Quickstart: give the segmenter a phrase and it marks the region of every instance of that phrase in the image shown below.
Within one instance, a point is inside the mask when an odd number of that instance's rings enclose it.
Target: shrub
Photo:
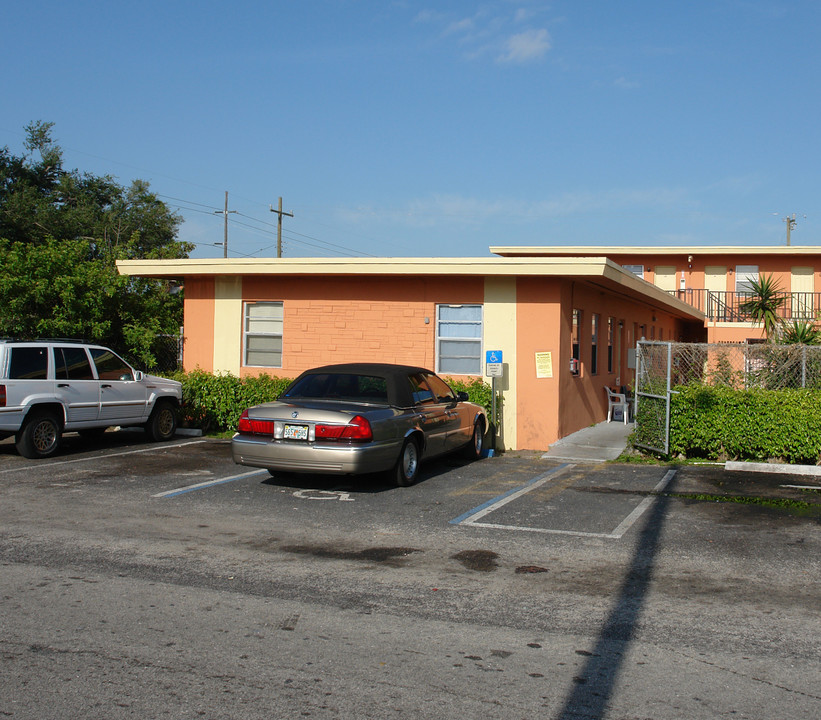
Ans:
[[[670,455],[717,459],[782,460],[789,463],[818,464],[821,460],[821,393],[807,389],[781,390],[736,390],[731,388],[691,385],[677,387],[671,399]]]
[[[172,376],[182,383],[182,394],[181,421],[185,426],[201,428],[205,432],[223,432],[236,428],[242,411],[250,406],[276,399],[291,383],[292,379],[264,375],[242,378],[229,374],[213,374],[198,369],[189,373],[178,373]],[[471,402],[484,406],[490,418],[491,396],[491,386],[477,378],[467,381],[448,379],[449,383],[454,390],[467,392]]]
[[[483,407],[487,414],[489,423],[492,415],[492,386],[479,378],[474,378],[469,381],[457,380],[446,376],[445,380],[455,392],[467,392],[470,401]],[[497,414],[501,409],[501,398],[497,398]]]
[[[240,379],[230,374],[214,374],[199,370],[188,373],[181,373],[174,377],[182,383],[182,398],[181,419],[184,425],[201,428],[205,432],[219,432],[236,428],[241,412],[249,406],[276,399],[291,382],[291,378],[281,378],[262,375]]]

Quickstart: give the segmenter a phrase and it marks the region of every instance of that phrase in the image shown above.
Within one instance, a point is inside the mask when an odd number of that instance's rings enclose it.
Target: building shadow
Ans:
[[[595,646],[590,653],[584,665],[573,679],[574,686],[556,720],[602,720],[610,710],[609,703],[636,631],[642,609],[647,597],[655,565],[670,499],[668,494],[675,482],[675,476],[669,485],[656,498],[647,514],[636,541],[635,552],[610,614],[604,622]]]

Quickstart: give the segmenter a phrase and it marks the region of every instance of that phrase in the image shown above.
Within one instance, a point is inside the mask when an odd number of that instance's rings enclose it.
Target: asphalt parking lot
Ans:
[[[443,717],[656,718],[776,717],[815,718],[819,707],[818,583],[821,518],[816,479],[727,471],[721,466],[591,463],[546,458],[535,452],[512,452],[473,463],[447,457],[423,465],[419,484],[396,489],[383,478],[269,474],[233,464],[228,441],[180,436],[167,443],[148,444],[140,431],[110,432],[93,444],[68,433],[61,455],[43,462],[20,458],[9,440],[0,442],[0,574],[4,591],[2,656],[10,691],[0,712],[18,717],[41,717],[45,707],[90,717],[158,716],[172,707],[178,717],[235,717],[226,692],[243,696],[243,716],[398,717],[401,710],[417,717]],[[53,693],[54,675],[81,680],[105,707],[90,715],[81,694]],[[402,663],[392,663],[380,649],[387,636]],[[302,681],[300,697],[289,701],[279,690]],[[328,684],[336,689],[337,711],[327,710]],[[98,672],[87,674],[89,656]]]
[[[729,473],[717,465],[689,466],[601,464],[553,460],[535,452],[508,453],[473,463],[446,457],[423,465],[419,483],[410,488],[395,488],[383,475],[351,477],[286,474],[272,476],[266,471],[234,465],[230,456],[229,441],[198,437],[178,437],[169,443],[147,444],[141,431],[108,432],[94,443],[67,433],[61,455],[42,462],[17,456],[9,439],[0,443],[0,481],[33,484],[38,488],[69,491],[68,498],[137,503],[149,516],[155,512],[196,513],[215,508],[226,514],[237,513],[249,522],[284,512],[283,524],[299,528],[301,523],[340,528],[398,526],[414,536],[447,531],[522,543],[562,538],[590,538],[614,544],[630,538],[656,498],[665,498],[665,532],[681,534],[682,544],[699,541],[693,528],[713,521],[726,532],[725,544],[732,544],[737,537],[769,527],[788,530],[818,523],[818,480],[753,473]]]

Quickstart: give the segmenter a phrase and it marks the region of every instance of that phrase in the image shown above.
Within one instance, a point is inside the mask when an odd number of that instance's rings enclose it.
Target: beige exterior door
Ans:
[[[656,266],[654,271],[655,275],[655,279],[654,284],[664,291],[671,292],[677,290],[676,283],[676,270],[675,266]]]
[[[792,319],[812,320],[814,316],[813,310],[814,286],[814,272],[812,267],[793,267],[791,270],[791,315]]]
[[[705,288],[707,292],[706,305],[706,312],[709,318],[713,320],[718,319],[723,319],[726,314],[727,269],[725,266],[724,266],[705,266]]]
[[[727,268],[724,266],[707,266],[705,269],[705,287],[708,291],[715,292],[725,292],[727,289]]]

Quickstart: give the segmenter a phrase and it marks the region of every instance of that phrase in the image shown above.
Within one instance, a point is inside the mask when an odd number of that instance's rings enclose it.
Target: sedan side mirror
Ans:
[[[468,402],[469,400],[469,394],[465,391],[459,391],[457,394],[457,400],[461,402]]]

